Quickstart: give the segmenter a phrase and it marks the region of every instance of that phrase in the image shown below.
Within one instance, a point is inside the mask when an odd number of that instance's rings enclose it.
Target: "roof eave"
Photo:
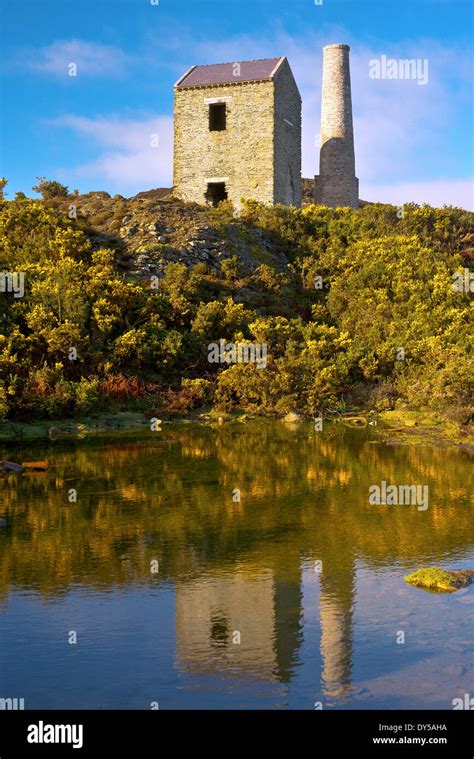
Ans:
[[[187,89],[197,89],[218,87],[229,86],[241,86],[247,84],[262,83],[269,82],[273,81],[273,76],[271,77],[254,79],[252,80],[235,81],[227,82],[213,83],[190,85],[183,85],[179,86],[175,85],[175,88],[177,88],[181,91]]]

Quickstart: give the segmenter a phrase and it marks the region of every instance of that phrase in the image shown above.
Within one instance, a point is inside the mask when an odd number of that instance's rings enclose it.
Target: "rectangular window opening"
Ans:
[[[226,103],[219,103],[217,104],[209,104],[209,131],[222,131],[226,129]]]

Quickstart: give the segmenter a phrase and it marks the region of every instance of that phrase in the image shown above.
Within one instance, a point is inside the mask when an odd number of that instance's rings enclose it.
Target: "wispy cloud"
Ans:
[[[111,45],[100,44],[77,39],[59,40],[43,47],[22,49],[21,54],[15,60],[15,65],[25,67],[36,72],[57,76],[68,76],[70,63],[77,67],[77,75],[94,76],[119,76],[124,73],[129,57],[118,47]]]
[[[162,186],[172,186],[172,156],[173,122],[170,116],[154,115],[139,119],[120,118],[116,116],[104,116],[93,118],[66,115],[48,123],[60,127],[65,127],[89,139],[92,145],[100,150],[97,158],[89,162],[61,172],[65,177],[87,178],[89,184],[103,187],[104,183],[121,193]]]

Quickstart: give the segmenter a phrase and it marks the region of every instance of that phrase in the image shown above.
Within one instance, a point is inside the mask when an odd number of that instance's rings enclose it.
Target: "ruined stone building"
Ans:
[[[251,198],[266,204],[301,205],[301,98],[287,59],[285,57],[190,67],[175,85],[174,126],[174,194],[182,200],[216,205],[227,197],[238,210],[242,198]],[[314,181],[314,202],[321,205],[358,207],[358,180],[355,174],[355,161],[348,45],[332,44],[324,47],[322,88],[320,170]]]
[[[174,128],[174,194],[183,200],[202,204],[207,201],[214,205],[227,197],[239,209],[241,198],[252,198],[267,204],[301,205],[301,98],[287,59],[283,57],[251,61],[194,66],[187,71],[175,85]]]

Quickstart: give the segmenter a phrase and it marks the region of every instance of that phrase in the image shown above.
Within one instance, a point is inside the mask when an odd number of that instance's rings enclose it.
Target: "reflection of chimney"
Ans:
[[[314,199],[315,203],[333,207],[342,206],[358,207],[358,180],[355,174],[354,141],[353,134],[351,91],[349,60],[349,46],[342,43],[324,46],[321,117],[320,174],[315,177]]]
[[[323,693],[327,696],[342,696],[351,689],[352,639],[353,574],[344,572],[339,579],[321,576],[320,587],[320,607],[321,641],[320,646],[323,663],[322,680]]]

